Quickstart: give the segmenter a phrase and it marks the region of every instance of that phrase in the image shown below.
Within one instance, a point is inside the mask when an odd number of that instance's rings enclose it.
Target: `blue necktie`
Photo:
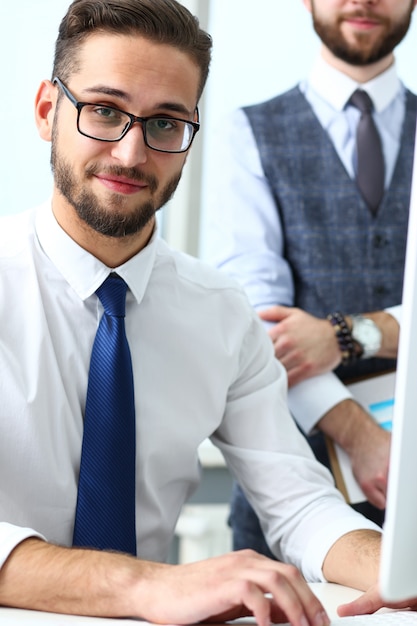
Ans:
[[[125,304],[127,285],[118,275],[112,273],[96,291],[104,309],[93,346],[90,365],[86,404],[73,545],[125,552],[136,555],[135,509],[135,418],[133,376],[130,352],[125,332]]]
[[[357,172],[356,179],[358,187],[362,195],[372,212],[376,213],[384,194],[384,160],[381,141],[379,134],[372,116],[373,106],[373,102],[367,93],[363,90],[358,89],[352,95],[349,102],[359,110],[361,114],[357,128],[356,137],[357,159]]]

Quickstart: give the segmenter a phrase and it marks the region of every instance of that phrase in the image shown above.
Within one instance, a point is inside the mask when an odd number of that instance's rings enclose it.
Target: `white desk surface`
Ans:
[[[83,626],[116,626],[125,626],[142,623],[138,620],[124,619],[87,617],[57,614],[26,610],[0,607],[0,626],[28,625],[33,626],[68,626],[72,625]],[[313,583],[310,586],[322,602],[331,618],[338,616],[336,610],[338,605],[352,600],[362,593],[350,588],[328,583],[323,584],[319,583]]]

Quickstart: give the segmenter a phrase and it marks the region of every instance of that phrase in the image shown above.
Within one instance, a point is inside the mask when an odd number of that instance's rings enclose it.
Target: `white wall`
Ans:
[[[39,139],[34,121],[33,104],[37,89],[42,79],[49,78],[52,70],[53,48],[59,23],[68,5],[68,0],[19,0],[19,2],[8,2],[2,0],[0,4],[0,76],[1,82],[0,117],[4,125],[1,131],[2,147],[0,154],[0,215],[20,211],[44,200],[50,194],[51,182],[49,163],[49,145]]]

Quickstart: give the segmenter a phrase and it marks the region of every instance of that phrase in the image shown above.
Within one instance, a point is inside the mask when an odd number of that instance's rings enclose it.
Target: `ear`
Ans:
[[[48,80],[44,80],[41,84],[36,95],[35,102],[35,118],[38,131],[42,139],[50,142],[52,134],[52,126],[56,107],[57,95],[57,88]]]

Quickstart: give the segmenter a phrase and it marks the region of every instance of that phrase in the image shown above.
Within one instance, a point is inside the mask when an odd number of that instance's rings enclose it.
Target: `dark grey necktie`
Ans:
[[[373,104],[371,99],[365,91],[357,89],[352,95],[349,102],[359,110],[361,114],[357,128],[356,138],[357,158],[357,171],[356,180],[359,190],[372,212],[376,212],[382,199],[384,191],[384,161],[380,136],[376,127],[372,116]]]

